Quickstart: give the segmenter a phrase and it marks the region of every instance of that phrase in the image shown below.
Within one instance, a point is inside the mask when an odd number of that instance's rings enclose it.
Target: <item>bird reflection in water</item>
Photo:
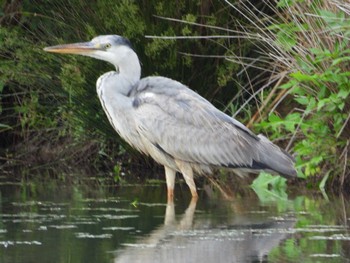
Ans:
[[[192,199],[188,207],[180,218],[175,216],[175,207],[173,201],[168,201],[165,213],[164,224],[160,226],[148,235],[140,238],[136,243],[130,244],[124,244],[124,248],[119,250],[115,251],[115,256],[114,263],[135,262],[150,263],[165,262],[169,263],[198,262],[204,263],[221,262],[264,262],[269,252],[288,236],[293,229],[295,222],[294,218],[278,219],[273,219],[269,216],[258,219],[250,213],[237,214],[234,218],[228,219],[222,219],[226,222],[220,222],[202,213],[195,214],[197,202],[196,199]]]

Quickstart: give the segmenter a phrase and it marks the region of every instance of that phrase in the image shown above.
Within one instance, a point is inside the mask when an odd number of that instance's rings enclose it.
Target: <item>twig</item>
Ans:
[[[220,191],[224,198],[228,200],[232,200],[232,196],[228,195],[224,189],[212,178],[210,176],[206,176],[207,178],[212,184],[213,185]]]
[[[247,127],[251,127],[254,122],[256,121],[260,121],[262,116],[266,115],[262,113],[264,109],[272,98],[274,94],[279,86],[282,80],[283,80],[286,73],[287,72],[283,72],[281,77],[279,77],[278,81],[273,88],[266,99],[263,101],[260,107],[257,111],[253,116],[249,122],[247,126]],[[282,96],[278,96],[279,98]]]
[[[340,157],[342,157],[343,154],[344,156],[344,163],[343,170],[341,175],[340,182],[341,187],[342,189],[344,184],[345,178],[345,177],[347,165],[348,154],[349,140],[347,140],[347,142],[342,154],[341,155]]]

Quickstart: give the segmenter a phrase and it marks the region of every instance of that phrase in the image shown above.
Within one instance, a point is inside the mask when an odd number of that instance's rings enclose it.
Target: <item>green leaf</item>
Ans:
[[[338,15],[330,11],[326,10],[319,10],[319,12],[321,16],[324,20],[326,22],[329,24],[334,24],[334,22],[341,22],[339,21],[340,19],[336,16]]]
[[[280,89],[287,89],[291,88],[296,84],[291,81],[290,81],[284,84],[279,86]]]
[[[277,7],[280,8],[285,8],[291,6],[293,2],[292,0],[281,0],[277,2]]]
[[[317,107],[317,111],[320,111],[328,102],[329,104],[329,99],[327,98],[325,99],[323,99],[318,102]]]
[[[284,31],[282,31],[277,33],[277,39],[278,41],[285,50],[290,50],[296,45],[297,41],[295,36],[296,35],[292,33],[288,33]]]
[[[322,179],[319,185],[319,189],[322,190],[324,190],[328,179],[329,177],[330,171],[328,171]]]
[[[298,125],[301,120],[300,113],[291,113],[293,114],[288,114],[285,119],[284,124],[287,130],[293,132],[295,131],[295,126]]]
[[[350,90],[340,89],[337,95],[338,98],[346,99],[350,93]]]
[[[332,66],[338,65],[340,63],[350,61],[350,56],[346,56],[348,57],[343,57],[337,58],[332,61]]]
[[[281,200],[283,201],[287,201],[288,197],[286,191],[286,179],[279,176],[273,176],[270,174],[263,172],[259,174],[259,175],[253,182],[251,186],[252,188],[258,196],[260,201],[263,202],[268,202]]]
[[[281,122],[282,120],[280,117],[273,113],[269,115],[269,121],[273,123],[277,122]]]
[[[307,82],[310,81],[316,83],[317,76],[313,75],[312,76],[310,75],[304,74],[300,72],[290,73],[291,77],[292,77],[299,81],[303,82],[303,81]]]
[[[270,187],[279,189],[283,188],[284,190],[286,187],[286,179],[279,176],[274,176],[268,173],[262,172],[253,182],[251,186],[254,188],[266,188],[266,189]]]
[[[342,102],[337,105],[340,110],[342,111],[344,109],[345,105],[345,104],[346,103]]]
[[[295,102],[296,100],[299,104],[304,105],[308,105],[309,103],[309,98],[304,96],[305,97],[301,97],[295,98]]]

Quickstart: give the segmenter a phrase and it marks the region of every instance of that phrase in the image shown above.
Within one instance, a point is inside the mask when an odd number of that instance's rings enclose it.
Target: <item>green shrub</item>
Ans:
[[[256,23],[256,31],[251,35],[245,34],[246,38],[255,39],[255,44],[261,51],[260,61],[271,61],[269,69],[273,68],[273,73],[270,78],[275,86],[272,90],[262,91],[259,95],[261,100],[255,120],[262,120],[254,125],[256,129],[269,133],[272,139],[285,141],[287,149],[293,149],[296,155],[298,173],[300,177],[317,176],[321,178],[330,173],[343,185],[346,176],[349,181],[349,158],[350,102],[349,98],[350,90],[350,27],[349,6],[338,2],[322,1],[288,1],[282,0],[269,7],[275,15],[266,15],[264,20],[258,20],[254,12],[261,12],[254,9],[250,10],[246,6],[242,7],[250,22]]]

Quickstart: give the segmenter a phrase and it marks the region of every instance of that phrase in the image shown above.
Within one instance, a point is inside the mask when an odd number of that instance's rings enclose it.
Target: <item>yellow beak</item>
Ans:
[[[101,48],[90,42],[85,42],[81,43],[77,43],[60,45],[59,45],[47,47],[44,48],[44,51],[49,52],[56,53],[75,54],[87,54],[97,50],[101,50]]]

